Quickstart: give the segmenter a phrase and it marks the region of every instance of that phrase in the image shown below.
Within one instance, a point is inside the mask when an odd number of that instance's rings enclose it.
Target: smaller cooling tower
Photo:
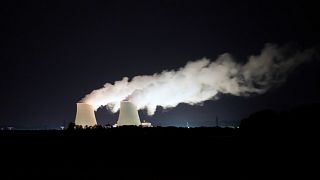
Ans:
[[[117,126],[130,125],[134,125],[138,126],[141,124],[137,109],[137,107],[132,103],[128,101],[122,101],[120,105],[120,110],[119,117],[117,122]]]
[[[77,111],[75,120],[75,124],[77,125],[88,126],[92,126],[97,125],[96,119],[95,116],[93,107],[91,105],[84,103],[77,103]]]

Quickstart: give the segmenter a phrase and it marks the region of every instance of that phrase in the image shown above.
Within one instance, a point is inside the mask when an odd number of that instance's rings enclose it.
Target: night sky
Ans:
[[[57,128],[74,120],[76,112],[76,103],[93,90],[102,87],[104,83],[120,80],[125,76],[149,75],[167,69],[176,69],[183,66],[189,61],[206,57],[214,59],[220,54],[228,52],[235,56],[240,62],[245,61],[248,55],[259,54],[265,43],[274,43],[279,45],[292,44],[302,49],[318,47],[320,42],[319,13],[317,4],[303,1],[238,1],[234,2],[220,1],[181,0],[131,1],[116,0],[112,1],[67,1],[11,1],[2,1],[0,6],[1,30],[1,110],[0,127],[8,126],[31,129],[44,128]],[[140,118],[148,120],[156,126],[186,126],[187,121],[192,126],[216,126],[215,118],[219,118],[220,125],[237,125],[241,119],[256,111],[267,108],[280,110],[307,103],[320,102],[319,59],[303,64],[292,73],[284,84],[271,90],[264,94],[247,97],[237,97],[229,95],[220,95],[217,101],[207,101],[201,106],[193,106],[182,104],[175,108],[163,110],[159,108],[154,116],[147,116],[145,111],[140,111]],[[114,114],[101,107],[96,113],[98,124],[115,124],[118,114]]]

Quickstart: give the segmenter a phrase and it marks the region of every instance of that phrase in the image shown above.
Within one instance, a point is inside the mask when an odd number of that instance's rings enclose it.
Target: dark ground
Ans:
[[[118,128],[87,130],[70,130],[60,131],[56,130],[34,131],[5,130],[0,131],[1,153],[1,162],[0,179],[35,177],[43,179],[53,178],[86,179],[191,179],[249,179],[301,177],[305,178],[316,172],[311,164],[316,159],[313,155],[317,132],[316,120],[312,121],[319,109],[318,104],[296,108],[286,112],[263,111],[253,114],[242,122],[239,129],[221,128],[176,128],[172,127],[162,128],[158,127],[150,128],[126,127]],[[300,121],[311,122],[307,125],[299,124]],[[286,121],[292,121],[291,125],[287,125]]]
[[[1,132],[2,151],[3,151],[6,167],[5,175],[24,177],[27,176],[53,177],[51,176],[62,177],[66,176],[75,177],[133,177],[152,179],[164,177],[197,177],[207,175],[214,176],[216,173],[221,174],[232,175],[238,168],[240,164],[239,153],[239,140],[237,136],[238,130],[228,129],[202,128],[200,129],[156,128],[142,128],[126,127],[122,128],[99,130],[50,131],[9,131]]]

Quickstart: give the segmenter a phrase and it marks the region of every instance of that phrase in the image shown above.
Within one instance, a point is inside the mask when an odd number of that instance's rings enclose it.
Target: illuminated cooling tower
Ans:
[[[93,107],[91,105],[84,103],[77,103],[77,111],[76,115],[75,122],[76,125],[89,126],[93,126],[97,124],[95,116]]]
[[[134,125],[138,126],[141,124],[140,121],[140,120],[136,106],[132,103],[128,101],[122,101],[120,105],[120,110],[119,117],[117,122],[117,126],[130,125]]]

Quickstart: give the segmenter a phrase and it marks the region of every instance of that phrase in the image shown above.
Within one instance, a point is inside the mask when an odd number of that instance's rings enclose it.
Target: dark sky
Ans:
[[[229,52],[241,61],[251,54],[258,54],[267,42],[281,45],[292,43],[303,49],[319,46],[319,11],[316,4],[303,1],[240,1],[232,2],[224,1],[179,0],[135,1],[111,0],[106,2],[102,1],[16,1],[1,1],[1,101],[1,111],[0,126],[13,126],[19,128],[54,128],[74,120],[76,111],[76,102],[93,90],[101,87],[107,82],[113,82],[125,76],[132,77],[137,75],[152,74],[167,69],[175,69],[184,65],[188,61],[206,57],[214,59],[220,54]],[[221,95],[219,100],[206,102],[201,106],[180,105],[174,109],[164,110],[160,108],[153,117],[148,117],[144,111],[140,112],[141,118],[151,121],[154,125],[171,126],[185,126],[187,121],[192,126],[215,126],[215,116],[218,116],[221,124],[232,125],[253,112],[264,108],[283,109],[306,103],[320,102],[319,69],[319,60],[301,66],[290,75],[286,83],[262,95],[250,97],[237,97]],[[96,112],[98,124],[115,124],[118,114],[112,114],[103,108]]]

